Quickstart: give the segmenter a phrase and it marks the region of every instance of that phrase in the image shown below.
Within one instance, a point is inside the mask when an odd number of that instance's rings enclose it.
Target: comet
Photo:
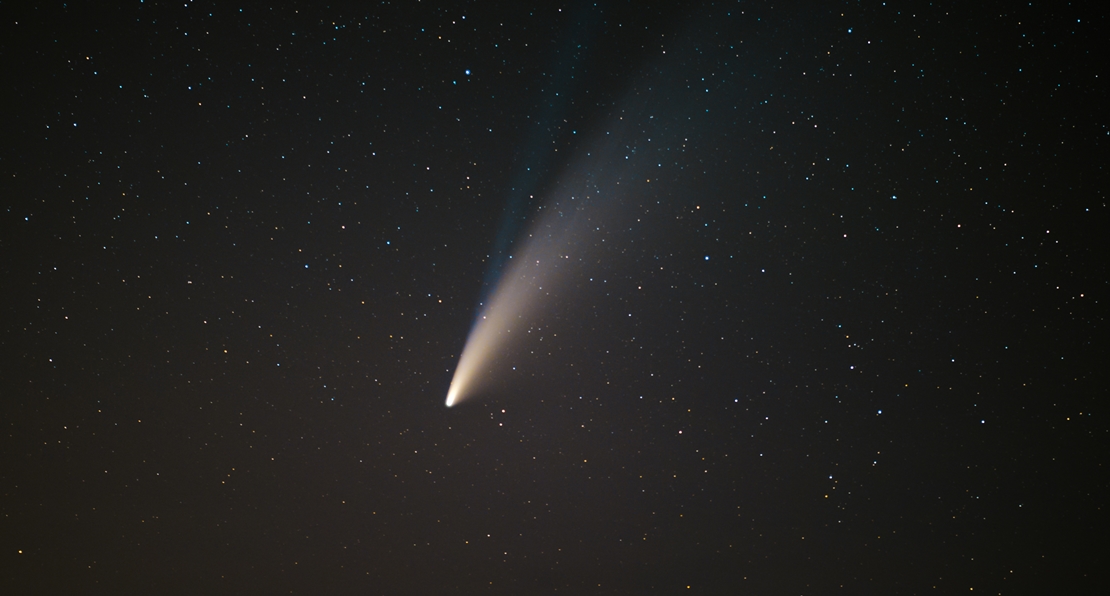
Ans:
[[[643,234],[640,216],[646,213],[643,193],[649,193],[657,205],[662,187],[655,179],[664,168],[661,157],[669,146],[685,146],[689,118],[657,116],[666,102],[650,86],[648,92],[634,93],[613,114],[608,126],[595,130],[591,141],[579,146],[573,158],[555,178],[541,199],[547,201],[537,211],[529,232],[515,242],[515,252],[502,262],[497,254],[492,255],[491,276],[495,287],[482,303],[463,347],[446,396],[446,407],[454,406],[490,388],[501,364],[539,323],[559,298],[558,288],[571,289],[566,298],[574,299],[574,290],[566,285],[567,277],[584,276],[592,266],[611,266],[625,252],[616,250],[619,243],[631,241],[623,234]],[[499,236],[499,246],[507,241]]]
[[[448,390],[446,406],[451,407],[487,386],[495,362],[525,337],[524,329],[532,322],[536,309],[550,302],[553,287],[580,262],[578,243],[579,223],[592,199],[588,194],[582,197],[571,196],[566,200],[546,206],[534,229],[525,239],[521,253],[511,256],[499,283],[487,303],[483,305],[467,339]]]

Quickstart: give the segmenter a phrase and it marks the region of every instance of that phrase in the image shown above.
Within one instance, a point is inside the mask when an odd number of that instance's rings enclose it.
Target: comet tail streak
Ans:
[[[527,321],[539,301],[550,293],[549,289],[569,261],[575,221],[581,217],[583,207],[572,196],[567,209],[561,209],[559,204],[552,205],[528,240],[522,254],[512,259],[501,281],[482,311],[467,339],[449,388],[446,405],[450,407],[481,389],[490,374],[490,365],[512,345],[514,327]]]
[[[539,211],[539,215],[530,233],[518,242],[516,254],[510,257],[496,288],[484,305],[467,339],[448,390],[446,405],[450,407],[471,396],[489,383],[495,365],[517,341],[527,335],[525,330],[535,321],[536,309],[541,305],[550,306],[554,290],[570,272],[583,273],[589,261],[597,261],[608,247],[603,239],[631,227],[619,221],[633,215],[631,210],[621,208],[622,199],[627,196],[632,182],[645,180],[642,169],[658,165],[646,160],[629,159],[631,138],[660,122],[647,114],[643,105],[633,105],[621,111],[622,117],[615,120],[609,130],[599,132],[590,151],[579,150],[579,158],[569,166],[548,194],[552,197]]]

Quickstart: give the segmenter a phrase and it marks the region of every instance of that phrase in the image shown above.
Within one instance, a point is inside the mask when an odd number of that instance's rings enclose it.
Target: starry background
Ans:
[[[1107,162],[1106,20],[1094,3],[538,3],[237,4],[134,2],[1,4],[0,235],[0,582],[9,593],[673,593],[1034,593],[1106,584],[1107,423],[1098,401],[1106,392],[1105,249]],[[513,365],[485,394],[448,410],[442,402],[478,304],[496,286],[498,269],[544,207],[593,168],[620,194],[579,242],[579,266],[538,311]]]

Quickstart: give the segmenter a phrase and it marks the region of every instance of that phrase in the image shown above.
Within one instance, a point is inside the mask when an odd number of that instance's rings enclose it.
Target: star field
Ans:
[[[539,3],[234,4],[142,0],[111,7],[60,3],[0,8],[0,69],[6,90],[0,134],[0,456],[0,583],[13,593],[609,594],[1070,593],[1105,584],[1108,425],[1098,404],[1107,387],[1104,231],[1107,222],[1105,12],[1092,3]],[[443,402],[468,334],[499,286],[523,259],[540,260],[528,304],[472,395],[450,409]]]

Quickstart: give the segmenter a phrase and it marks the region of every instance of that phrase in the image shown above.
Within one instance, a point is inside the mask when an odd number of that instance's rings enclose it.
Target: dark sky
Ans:
[[[1106,265],[1108,126],[1107,20],[1097,3],[1030,2],[379,3],[262,5],[135,1],[120,3],[2,3],[0,11],[0,584],[10,594],[607,594],[1050,593],[1106,585],[1108,476]],[[478,306],[544,211],[585,186],[605,196],[574,240],[565,275],[533,308],[530,332],[481,394],[450,409],[442,403]]]

